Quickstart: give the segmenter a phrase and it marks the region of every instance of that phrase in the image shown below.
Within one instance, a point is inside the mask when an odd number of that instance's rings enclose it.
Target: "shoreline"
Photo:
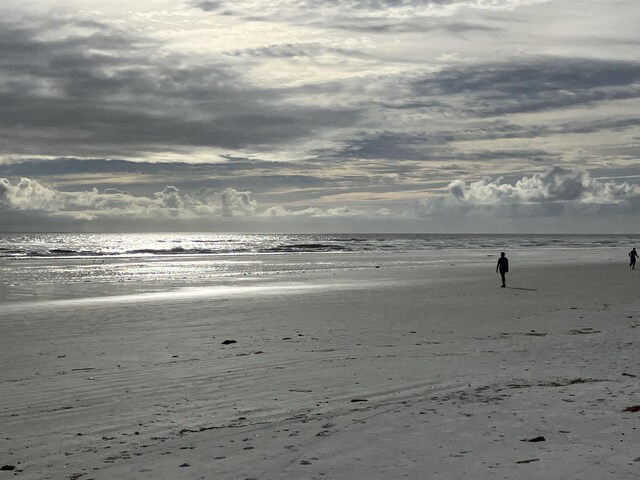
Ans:
[[[326,275],[332,276],[346,270],[421,268],[436,270],[452,266],[490,269],[500,253],[497,249],[480,248],[460,250],[454,249],[416,252],[320,253],[217,255],[178,256],[143,258],[81,258],[73,259],[62,257],[18,259],[3,259],[0,263],[0,305],[59,299],[71,299],[144,294],[149,293],[157,294],[189,288],[224,286],[249,280],[259,282],[280,282],[292,276]],[[595,247],[583,248],[546,248],[508,249],[512,264],[515,268],[553,264],[558,267],[569,266],[583,262],[625,265],[627,251],[622,247],[612,248]]]

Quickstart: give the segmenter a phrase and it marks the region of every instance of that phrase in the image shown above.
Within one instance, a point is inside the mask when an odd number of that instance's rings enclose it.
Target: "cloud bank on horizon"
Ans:
[[[314,2],[246,0],[143,0],[136,2],[93,0],[6,0],[0,7],[0,215],[3,230],[197,230],[532,231],[640,231],[633,221],[637,210],[640,144],[640,34],[640,4],[634,1],[510,0],[321,0]]]
[[[264,228],[274,221],[286,229],[284,219],[303,218],[308,222],[323,220],[320,225],[346,225],[354,218],[383,222],[393,215],[391,209],[382,208],[376,211],[356,210],[346,207],[321,208],[315,207],[291,209],[281,205],[268,207],[261,206],[251,196],[250,192],[242,192],[229,188],[219,192],[204,188],[192,193],[184,193],[174,186],[169,186],[149,196],[136,195],[115,189],[64,192],[24,177],[15,185],[3,177],[0,181],[0,213],[24,214],[22,228],[27,230],[55,219],[72,230],[90,221],[112,227],[129,228],[135,225],[144,230],[159,230],[165,225],[212,229],[219,225],[253,226],[260,225]],[[634,214],[640,206],[640,187],[625,182],[621,184],[593,179],[586,171],[569,170],[556,166],[544,172],[521,178],[514,184],[504,183],[502,177],[494,180],[486,177],[469,184],[461,180],[454,180],[448,186],[448,194],[416,201],[411,207],[393,214],[407,223],[419,221],[434,225],[452,218],[468,220],[479,217],[491,223],[497,220],[519,220],[555,216],[592,217],[598,215]]]

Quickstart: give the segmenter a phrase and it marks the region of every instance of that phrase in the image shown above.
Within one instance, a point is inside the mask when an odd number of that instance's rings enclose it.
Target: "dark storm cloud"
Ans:
[[[91,155],[119,156],[183,146],[233,148],[260,146],[268,147],[312,135],[318,129],[348,124],[358,118],[356,111],[337,108],[306,108],[287,103],[286,92],[249,86],[229,66],[219,62],[200,60],[197,65],[184,56],[161,54],[161,45],[126,35],[120,31],[84,23],[85,34],[53,41],[41,40],[41,32],[53,33],[56,27],[53,23],[16,27],[11,23],[0,24],[0,138],[4,154]]]
[[[413,82],[412,89],[415,96],[412,100],[429,98],[450,99],[449,104],[468,115],[484,117],[513,113],[524,113],[569,107],[592,105],[599,102],[640,97],[640,88],[636,85],[640,80],[640,63],[576,58],[544,57],[527,60],[517,60],[507,63],[484,63],[446,69]]]

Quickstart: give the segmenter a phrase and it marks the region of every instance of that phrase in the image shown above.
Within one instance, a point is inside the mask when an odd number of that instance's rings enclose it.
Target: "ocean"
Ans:
[[[331,253],[362,252],[409,252],[444,249],[513,248],[571,248],[624,247],[637,244],[640,239],[640,235],[594,235],[484,234],[229,234],[187,233],[99,234],[45,233],[41,234],[0,233],[0,258],[85,257],[145,257],[175,255],[209,255],[310,253],[319,252]]]
[[[0,233],[0,303],[155,292],[190,287],[225,285],[268,280],[281,273],[302,273],[348,269],[387,268],[424,265],[453,265],[457,262],[485,264],[489,270],[495,267],[495,258],[503,249],[516,263],[546,261],[550,262],[579,261],[583,258],[610,260],[612,255],[624,263],[627,249],[640,244],[640,235],[521,235],[425,234],[263,234],[156,233],[134,234]]]

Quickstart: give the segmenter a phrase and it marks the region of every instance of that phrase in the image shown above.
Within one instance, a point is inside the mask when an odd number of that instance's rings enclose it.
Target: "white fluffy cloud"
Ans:
[[[15,218],[26,213],[50,218],[65,218],[78,221],[129,219],[187,221],[215,219],[302,218],[344,218],[366,216],[366,212],[345,207],[333,207],[329,208],[309,207],[295,210],[281,206],[259,209],[258,202],[251,198],[250,192],[244,192],[229,188],[219,191],[208,188],[201,188],[193,192],[183,193],[179,188],[170,185],[150,196],[137,196],[125,191],[113,188],[107,188],[101,191],[95,188],[84,191],[66,192],[44,185],[33,179],[21,178],[15,185],[5,178],[0,178],[0,212],[13,213]]]
[[[183,200],[188,208],[193,211],[200,214],[212,214],[227,217],[246,216],[250,216],[254,214],[257,206],[257,202],[251,199],[249,192],[240,192],[229,187],[221,192],[206,188],[202,188],[193,194],[184,196]]]
[[[454,180],[448,185],[448,195],[419,201],[416,205],[416,212],[419,216],[488,213],[513,216],[542,215],[557,215],[565,213],[599,213],[606,212],[625,213],[640,201],[640,191],[637,186],[625,182],[621,184],[592,178],[587,171],[554,166],[543,172],[524,177],[512,184],[504,181],[502,177],[493,180],[487,177],[474,182],[467,183],[461,180]]]
[[[297,207],[261,205],[247,192],[231,188],[221,189],[202,188],[186,192],[171,184],[150,195],[132,193],[116,188],[86,188],[80,191],[64,191],[29,178],[22,178],[16,182],[0,177],[0,222],[6,230],[19,231],[110,231],[205,230],[238,231],[406,231],[445,232],[523,231],[531,230],[554,232],[577,231],[635,231],[634,216],[640,206],[640,186],[594,178],[587,171],[556,166],[541,172],[517,178],[482,178],[476,181],[455,180],[449,183],[446,193],[416,202],[412,209],[402,202],[386,207],[365,204],[321,207],[310,205]]]
[[[54,216],[65,216],[77,219],[91,219],[109,217],[148,218],[240,217],[252,215],[257,204],[250,196],[249,192],[240,192],[229,187],[221,192],[203,188],[193,194],[183,193],[175,186],[169,186],[150,197],[133,195],[127,192],[114,189],[105,189],[102,193],[95,188],[87,191],[66,192],[47,186],[28,178],[23,178],[15,184],[4,178],[0,178],[0,204],[5,211],[35,211]]]
[[[577,201],[585,203],[614,203],[636,194],[636,187],[626,183],[619,185],[609,182],[604,182],[591,178],[588,172],[581,170],[569,170],[558,166],[554,166],[546,171],[534,174],[530,177],[524,177],[513,185],[506,183],[502,183],[502,178],[492,181],[486,177],[467,186],[464,182],[457,180],[450,183],[449,191],[452,196],[461,201],[471,203],[528,202],[569,201]]]
[[[262,215],[269,217],[287,217],[291,216],[310,217],[353,217],[365,215],[365,212],[358,210],[351,209],[347,207],[336,207],[325,209],[317,207],[311,207],[303,209],[294,210],[281,206],[275,206],[265,210]]]

